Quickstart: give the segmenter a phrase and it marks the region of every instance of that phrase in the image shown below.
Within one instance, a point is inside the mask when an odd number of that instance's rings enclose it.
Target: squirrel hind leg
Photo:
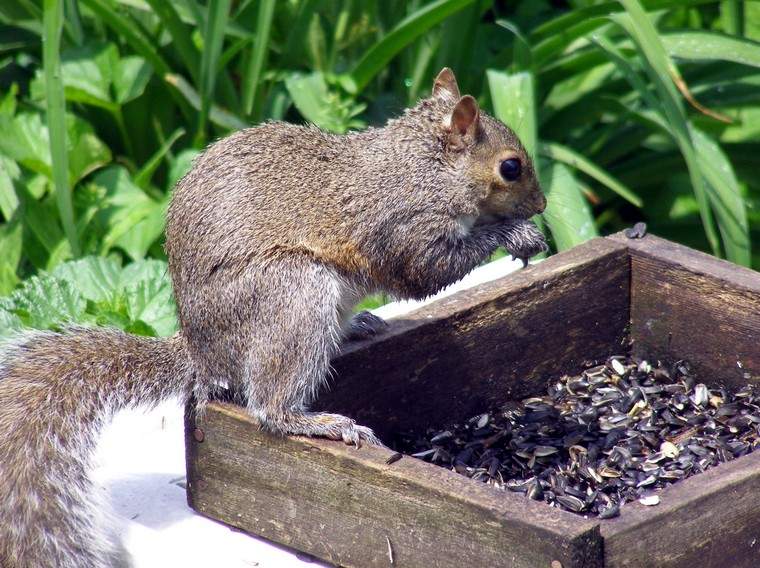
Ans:
[[[297,412],[293,411],[273,418],[267,418],[263,424],[265,428],[276,431],[282,434],[297,435],[304,435],[312,437],[322,437],[335,440],[342,440],[346,443],[358,447],[364,444],[383,446],[381,442],[370,428],[359,425],[352,419],[338,414],[315,412]]]
[[[248,288],[255,291],[257,310],[236,310],[241,314],[250,314],[251,319],[241,326],[246,336],[239,342],[248,349],[241,359],[243,366],[240,382],[244,390],[248,411],[260,421],[263,428],[277,433],[325,437],[357,445],[364,443],[379,444],[379,440],[370,429],[358,425],[351,419],[335,414],[309,412],[305,410],[329,376],[331,358],[337,351],[341,336],[341,304],[346,292],[346,284],[333,270],[312,259],[295,256],[268,265],[271,273],[259,275],[251,274]],[[242,299],[244,290],[237,296]]]

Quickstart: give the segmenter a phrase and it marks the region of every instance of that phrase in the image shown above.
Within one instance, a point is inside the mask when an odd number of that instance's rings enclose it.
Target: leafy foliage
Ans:
[[[8,335],[23,327],[58,330],[65,324],[106,325],[122,329],[135,334],[151,336],[169,336],[177,330],[176,314],[165,262],[152,259],[137,261],[123,268],[118,261],[111,257],[88,256],[81,259],[60,264],[51,272],[32,276],[9,296],[0,300],[0,336]]]
[[[50,325],[51,313],[90,322],[102,317],[121,326],[145,324],[159,334],[170,328],[138,314],[151,309],[155,283],[132,291],[145,305],[113,304],[101,313],[79,287],[86,284],[59,276],[58,267],[81,256],[96,255],[118,264],[162,258],[163,216],[171,190],[203,145],[232,131],[266,119],[305,120],[338,133],[381,123],[428,92],[433,75],[446,64],[454,69],[463,92],[473,93],[484,108],[514,127],[533,155],[550,204],[542,221],[558,250],[645,219],[656,233],[743,264],[760,267],[760,254],[750,245],[760,237],[760,2],[689,0],[585,0],[502,2],[487,0],[186,0],[178,3],[155,0],[28,0],[0,4],[0,295],[11,293],[12,307],[0,313],[0,325]],[[56,303],[38,314],[17,295],[33,292],[54,294]]]

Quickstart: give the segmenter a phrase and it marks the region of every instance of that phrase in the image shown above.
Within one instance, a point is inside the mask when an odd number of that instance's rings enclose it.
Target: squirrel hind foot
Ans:
[[[335,440],[342,440],[347,444],[359,447],[364,443],[371,445],[384,446],[371,429],[357,424],[354,420],[341,415],[328,413],[306,412],[298,413],[293,412],[276,418],[268,416],[264,424],[265,428],[276,431],[285,435],[305,435],[311,437],[322,437]]]

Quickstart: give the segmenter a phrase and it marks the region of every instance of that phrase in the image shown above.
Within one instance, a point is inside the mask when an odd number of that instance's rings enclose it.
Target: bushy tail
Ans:
[[[91,458],[100,428],[113,412],[126,406],[157,403],[174,394],[187,395],[192,387],[192,373],[184,341],[180,335],[169,339],[154,339],[132,336],[115,330],[72,328],[62,333],[36,332],[25,335],[0,350],[0,565],[4,568],[97,568],[118,565],[119,549],[108,530],[103,511],[89,477]]]

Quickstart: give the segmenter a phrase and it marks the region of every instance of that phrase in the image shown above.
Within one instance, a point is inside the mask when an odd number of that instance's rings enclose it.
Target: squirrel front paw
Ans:
[[[499,228],[499,244],[505,248],[514,258],[522,260],[524,268],[528,263],[528,259],[549,249],[544,236],[535,224],[528,220],[516,219],[507,222]]]
[[[388,327],[388,323],[381,318],[367,311],[363,311],[354,315],[351,319],[348,330],[346,334],[346,338],[351,341],[367,339],[385,331]]]
[[[301,413],[291,413],[285,416],[281,416],[274,419],[269,418],[262,423],[266,428],[287,435],[304,435],[312,437],[323,437],[335,440],[342,440],[347,444],[359,447],[364,443],[381,446],[383,445],[370,428],[358,425],[355,421],[342,415],[327,413],[305,412]]]

